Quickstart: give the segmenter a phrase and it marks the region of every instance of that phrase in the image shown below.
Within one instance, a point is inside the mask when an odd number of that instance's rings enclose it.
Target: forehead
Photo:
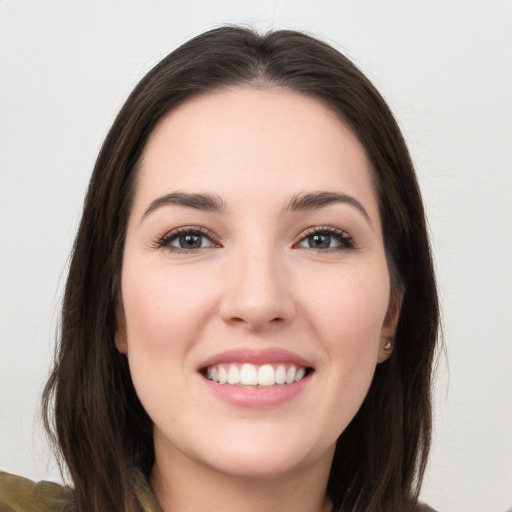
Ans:
[[[136,194],[151,200],[149,196],[174,190],[215,192],[229,199],[231,193],[253,195],[259,191],[273,195],[280,191],[289,195],[307,190],[330,190],[362,195],[374,194],[371,165],[361,144],[353,132],[334,111],[315,98],[283,88],[258,89],[247,87],[237,87],[208,93],[188,100],[162,119],[150,137],[142,159]]]

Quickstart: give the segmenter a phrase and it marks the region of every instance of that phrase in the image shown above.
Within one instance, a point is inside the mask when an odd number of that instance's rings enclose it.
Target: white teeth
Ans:
[[[275,375],[273,367],[269,363],[260,367],[258,371],[258,384],[262,386],[271,386],[275,384]]]
[[[242,365],[240,372],[240,384],[245,385],[258,385],[258,372],[255,366],[247,363]]]
[[[208,367],[206,370],[206,378],[215,382],[222,384],[253,386],[270,386],[297,383],[304,378],[306,371],[304,367],[298,367],[291,365],[287,368],[284,364],[275,365],[269,364],[258,366],[248,363],[242,364],[224,364]]]
[[[238,384],[240,381],[240,372],[237,366],[233,365],[230,365],[227,375],[227,380],[228,384]]]
[[[278,384],[284,384],[286,381],[286,370],[284,366],[280,365],[277,369],[275,373],[275,383]]]
[[[224,366],[220,365],[218,371],[218,380],[220,384],[224,384],[227,383],[228,379],[228,374]]]
[[[303,368],[299,368],[296,373],[294,381],[297,382],[298,382],[304,377],[305,373],[305,369]]]

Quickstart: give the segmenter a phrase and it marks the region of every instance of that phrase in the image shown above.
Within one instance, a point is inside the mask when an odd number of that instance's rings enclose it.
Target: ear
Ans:
[[[393,351],[397,325],[399,320],[403,297],[403,292],[392,294],[397,296],[391,298],[389,304],[382,328],[379,349],[378,363],[381,363],[387,360],[391,355]]]
[[[121,353],[127,355],[128,351],[126,322],[123,308],[121,303],[119,300],[116,310],[116,330],[114,339],[117,350]]]

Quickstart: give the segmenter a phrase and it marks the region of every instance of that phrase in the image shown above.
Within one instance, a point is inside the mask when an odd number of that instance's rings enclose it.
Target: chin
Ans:
[[[280,432],[275,436],[261,435],[255,437],[242,439],[233,437],[225,443],[216,443],[215,456],[210,458],[207,462],[210,467],[218,472],[240,478],[259,479],[274,478],[290,474],[297,470],[303,469],[321,459],[328,457],[330,461],[335,448],[327,447],[312,446],[308,447],[303,436],[284,435]]]
[[[238,449],[238,453],[235,457],[228,454],[220,460],[215,461],[215,464],[210,467],[215,471],[226,475],[249,480],[275,478],[279,477],[292,473],[304,465],[304,462],[297,453],[283,453],[278,455],[260,451],[259,453],[242,453]]]

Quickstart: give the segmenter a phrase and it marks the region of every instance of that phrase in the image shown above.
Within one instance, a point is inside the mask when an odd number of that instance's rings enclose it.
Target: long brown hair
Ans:
[[[132,492],[131,468],[138,467],[148,476],[154,461],[152,423],[136,396],[125,356],[117,351],[114,344],[116,302],[118,298],[124,238],[139,161],[150,134],[163,116],[187,98],[226,86],[285,87],[320,99],[349,124],[366,150],[373,167],[392,288],[403,296],[392,356],[377,367],[370,390],[355,418],[338,439],[327,490],[336,511],[355,510],[414,510],[428,456],[431,437],[431,381],[439,318],[437,294],[422,202],[411,160],[400,130],[383,98],[366,78],[347,58],[325,43],[302,33],[284,30],[260,35],[249,29],[228,26],[212,30],[188,41],[161,61],[139,83],[122,108],[107,135],[93,171],[73,251],[63,303],[59,345],[55,365],[45,389],[43,399],[46,425],[63,459],[75,486],[75,507],[81,512],[135,510]]]

